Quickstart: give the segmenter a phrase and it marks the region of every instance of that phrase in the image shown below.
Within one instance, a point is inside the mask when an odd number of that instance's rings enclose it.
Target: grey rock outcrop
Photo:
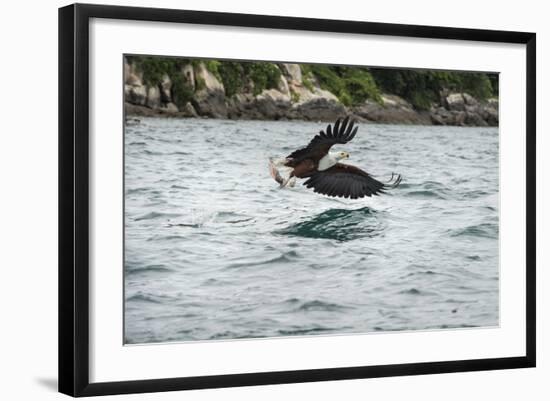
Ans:
[[[147,101],[147,88],[142,85],[131,85],[125,84],[125,99],[129,102],[133,104],[140,105],[145,105]]]
[[[228,101],[229,118],[262,119],[271,119],[276,120],[288,117],[288,112],[291,106],[291,102],[290,97],[274,89],[269,89],[256,96],[249,94],[237,94],[231,97]]]
[[[430,124],[430,118],[427,112],[420,112],[414,109],[410,103],[395,95],[383,94],[381,103],[369,100],[358,106],[352,108],[352,112],[363,119],[378,123],[416,124]]]
[[[315,87],[313,92],[297,91],[294,93],[299,93],[299,101],[292,106],[292,113],[297,119],[299,115],[304,119],[318,121],[332,121],[347,113],[344,105],[339,101],[337,97],[330,92]]]
[[[138,71],[131,65],[125,60],[124,65],[124,95],[127,102],[138,105],[146,105],[147,99],[147,89],[144,85],[142,81],[142,74]]]
[[[152,109],[156,109],[161,107],[161,97],[159,88],[156,86],[150,86],[147,90],[147,97],[146,106]]]
[[[194,92],[195,88],[195,77],[193,68],[191,64],[187,64],[181,68],[181,73],[183,76],[184,81]]]
[[[179,111],[178,107],[174,104],[174,103],[170,102],[166,104],[160,109],[164,112],[170,114],[178,113]]]
[[[228,114],[227,107],[225,100],[225,91],[221,82],[207,69],[205,65],[201,63],[194,69],[195,83],[197,89],[192,103],[197,112],[201,115],[216,118],[226,118]]]
[[[466,93],[452,93],[445,96],[441,106],[434,105],[430,111],[431,122],[435,125],[478,126],[498,126],[498,100],[493,99],[483,102]]]
[[[445,103],[444,101],[445,108],[451,111],[464,111],[465,109],[465,101],[462,93],[452,93],[445,97]]]
[[[274,119],[280,119],[286,116],[291,106],[291,101],[290,96],[275,89],[270,89],[268,90],[264,90],[260,95],[256,96],[255,102],[258,108],[258,110],[265,118]]]
[[[281,67],[282,72],[288,79],[289,83],[297,84],[301,84],[302,82],[302,75],[301,68],[299,64],[292,64],[285,63],[281,64],[282,68]]]
[[[185,117],[198,117],[198,115],[195,109],[190,102],[188,102],[181,108],[180,113]]]
[[[161,82],[159,86],[160,90],[160,96],[161,102],[165,104],[170,103],[172,98],[171,93],[171,88],[172,84],[169,76],[168,75],[164,75]]]
[[[326,90],[320,88],[319,84],[313,79],[307,87],[302,80],[302,74],[297,72],[295,68],[300,66],[293,64],[284,64],[290,79],[288,84],[290,96],[293,101],[290,113],[290,118],[301,118],[307,120],[331,121],[345,114],[347,110],[334,94]]]

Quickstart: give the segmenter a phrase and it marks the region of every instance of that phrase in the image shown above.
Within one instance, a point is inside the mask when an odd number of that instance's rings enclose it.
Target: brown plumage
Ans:
[[[285,160],[284,165],[293,169],[288,178],[284,181],[276,169],[276,176],[272,170],[272,176],[284,187],[292,177],[303,178],[309,178],[303,183],[306,187],[311,188],[317,193],[335,197],[342,197],[355,199],[385,193],[384,190],[398,186],[401,181],[401,176],[393,174],[389,181],[385,184],[375,179],[371,175],[357,167],[347,164],[339,163],[338,160],[349,157],[347,153],[341,152],[335,156],[328,155],[330,148],[336,144],[346,144],[354,138],[358,129],[348,117],[342,120],[338,119],[333,126],[328,125],[326,129],[315,136],[306,147],[293,151]]]
[[[325,132],[321,130],[319,134],[315,136],[305,148],[299,149],[290,154],[287,158],[290,161],[286,164],[293,167],[306,160],[311,160],[317,165],[322,158],[327,155],[331,147],[336,144],[344,144],[352,140],[357,133],[358,127],[354,127],[354,121],[349,122],[349,117],[346,117],[342,122],[339,118],[334,125],[334,130],[329,123]]]

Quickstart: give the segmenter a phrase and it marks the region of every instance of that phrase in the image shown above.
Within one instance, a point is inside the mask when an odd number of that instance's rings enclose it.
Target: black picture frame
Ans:
[[[59,343],[59,391],[72,396],[87,396],[274,384],[369,378],[378,377],[534,367],[536,362],[535,272],[536,216],[536,158],[536,34],[532,33],[333,20],[164,9],[78,4],[59,8]],[[524,44],[526,48],[526,204],[526,334],[525,355],[519,357],[410,363],[404,364],[270,372],[93,383],[89,379],[89,194],[89,77],[89,23],[91,18],[149,21],[276,29],[446,39]]]

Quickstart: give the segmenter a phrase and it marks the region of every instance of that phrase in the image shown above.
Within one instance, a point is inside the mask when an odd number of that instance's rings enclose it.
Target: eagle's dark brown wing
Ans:
[[[353,139],[357,132],[358,127],[354,127],[354,122],[350,120],[348,116],[342,120],[338,119],[335,123],[333,128],[330,124],[326,127],[326,131],[322,131],[314,137],[306,147],[297,150],[290,154],[286,159],[293,159],[295,163],[308,158],[318,161],[325,155],[326,155],[331,147],[336,144],[344,144]]]
[[[383,183],[375,179],[370,175],[364,171],[354,166],[340,163],[338,163],[327,170],[315,172],[304,184],[309,188],[313,188],[314,192],[335,197],[342,197],[355,199],[367,196],[377,195],[387,189],[396,187],[401,181],[401,176],[392,174],[392,177],[388,183]]]

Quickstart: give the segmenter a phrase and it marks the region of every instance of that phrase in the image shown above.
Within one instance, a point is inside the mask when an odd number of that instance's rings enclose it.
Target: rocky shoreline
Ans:
[[[499,126],[498,99],[479,100],[466,93],[441,92],[439,101],[433,103],[428,110],[417,110],[403,98],[392,94],[382,93],[380,101],[367,100],[360,104],[348,107],[341,103],[336,95],[322,88],[314,78],[304,79],[300,64],[276,64],[281,72],[279,82],[275,88],[267,89],[255,94],[252,86],[228,97],[223,84],[202,62],[195,65],[188,64],[181,68],[181,76],[192,94],[191,99],[178,107],[172,89],[173,82],[166,74],[158,84],[148,85],[144,82],[143,75],[136,66],[126,61],[124,78],[125,82],[124,95],[126,116],[151,116],[181,118],[199,117],[235,119],[332,121],[343,115],[352,115],[357,121],[388,124],[441,125],[466,126]]]

